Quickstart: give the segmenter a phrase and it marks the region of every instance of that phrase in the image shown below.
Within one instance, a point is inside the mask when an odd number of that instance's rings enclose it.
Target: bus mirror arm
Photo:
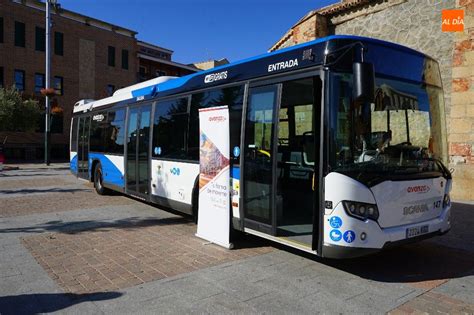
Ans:
[[[374,68],[373,64],[360,61],[362,62],[353,62],[353,99],[359,101],[370,103],[373,103],[375,98],[375,81]]]

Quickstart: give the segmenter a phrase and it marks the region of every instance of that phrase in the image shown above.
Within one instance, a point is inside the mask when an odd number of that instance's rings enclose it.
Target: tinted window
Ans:
[[[180,98],[178,99],[170,100],[157,103],[155,111],[153,133],[153,157],[184,159],[189,159],[187,147],[188,118],[189,116],[187,112],[188,104],[188,98]]]
[[[15,46],[21,47],[25,47],[25,25],[24,23],[15,21]]]
[[[106,132],[107,126],[107,112],[100,112],[92,115],[92,118],[90,130],[90,151],[99,152],[104,152],[104,140]]]
[[[107,88],[107,94],[108,96],[112,96],[115,90],[115,86],[110,84],[108,84],[106,90]]]
[[[125,131],[124,127],[125,119],[125,109],[115,111],[111,111],[108,113],[106,129],[104,136],[105,136],[104,142],[105,144],[105,152],[110,153],[123,154],[124,150],[124,139]]]
[[[70,150],[74,152],[77,152],[77,130],[78,132],[77,124],[78,118],[74,118],[72,119],[71,136],[71,143]]]
[[[45,51],[45,39],[46,41],[45,33],[45,29],[40,27],[36,27],[35,30],[35,50],[40,51]]]
[[[197,160],[199,159],[199,118],[198,109],[203,108],[226,105],[229,106],[230,126],[230,148],[232,153],[234,147],[240,147],[240,143],[241,121],[244,86],[238,86],[221,89],[216,89],[192,95],[191,108],[191,113],[189,133],[189,149],[192,159]],[[231,154],[231,161],[238,164],[239,158]]]
[[[122,51],[122,69],[124,69],[128,70],[129,66],[128,60],[129,56],[128,50],[124,49]]]
[[[63,95],[63,77],[57,76],[54,77],[53,85],[56,95]]]
[[[59,32],[55,32],[54,35],[54,50],[56,55],[64,56],[63,55],[63,40],[64,36],[63,33]]]
[[[44,74],[36,73],[35,76],[35,93],[40,93],[41,91],[45,86],[45,76]]]
[[[108,47],[108,65],[114,67],[115,65],[115,47],[109,46]]]
[[[14,77],[15,85],[16,89],[20,91],[24,91],[25,89],[25,72],[22,70],[15,70],[14,73]]]

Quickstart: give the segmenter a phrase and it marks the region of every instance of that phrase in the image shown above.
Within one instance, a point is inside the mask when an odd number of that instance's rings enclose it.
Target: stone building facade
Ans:
[[[269,49],[272,51],[332,34],[345,34],[366,36],[398,43],[415,49],[433,57],[439,61],[445,96],[450,163],[450,167],[454,169],[453,199],[474,201],[474,190],[471,186],[474,181],[474,0],[342,0],[341,2],[310,12],[293,26],[288,31],[281,39]],[[441,32],[442,14],[443,9],[464,9],[464,32]]]
[[[206,70],[217,67],[222,65],[229,64],[229,61],[225,58],[220,58],[222,59],[214,60],[210,60],[194,63],[193,66],[202,70]]]

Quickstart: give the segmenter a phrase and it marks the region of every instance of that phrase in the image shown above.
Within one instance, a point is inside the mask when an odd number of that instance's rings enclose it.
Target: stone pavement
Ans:
[[[196,227],[188,219],[123,196],[97,196],[89,184],[70,175],[66,165],[54,165],[49,168],[38,165],[20,165],[20,170],[0,172],[0,314],[29,314],[43,312],[80,313],[273,313],[281,314],[292,313],[457,313],[474,314],[474,205],[455,204],[453,208],[453,230],[445,236],[394,249],[372,256],[345,261],[324,260],[250,236],[242,236],[235,242],[236,250],[226,250],[194,237]]]

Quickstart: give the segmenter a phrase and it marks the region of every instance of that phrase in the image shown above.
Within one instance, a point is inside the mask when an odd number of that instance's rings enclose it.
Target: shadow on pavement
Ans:
[[[82,191],[87,191],[91,193],[92,189],[72,188],[62,189],[64,188],[51,188],[49,189],[18,189],[4,190],[0,190],[0,194],[7,194],[5,195],[12,194],[21,194],[42,193],[51,193],[64,192],[71,193]]]
[[[474,205],[469,204],[453,203],[452,212],[452,229],[447,234],[420,242],[384,250],[379,253],[359,258],[338,260],[321,258],[282,246],[274,246],[279,248],[341,270],[373,281],[396,283],[413,283],[427,281],[438,281],[465,277],[474,274]]]
[[[37,174],[10,174],[0,173],[0,178],[5,177],[30,177],[35,176],[39,177],[52,176],[58,176],[58,174],[49,174],[45,173]]]
[[[474,274],[474,253],[451,248],[433,243],[429,241],[424,241],[419,243],[400,247],[392,249],[370,256],[347,260],[326,260],[321,262],[336,268],[359,276],[363,278],[381,282],[400,283],[409,283],[425,281],[442,280],[465,277]]]
[[[29,314],[48,313],[58,311],[80,303],[114,299],[123,295],[119,292],[100,292],[98,293],[82,294],[62,293],[40,294],[26,294],[10,296],[0,297],[0,314],[4,315],[11,314]]]
[[[132,217],[113,221],[105,221],[89,220],[69,222],[64,222],[60,220],[56,221],[52,221],[28,227],[0,229],[0,234],[5,233],[35,233],[54,232],[70,234],[76,234],[97,231],[109,231],[115,229],[132,230],[150,226],[169,225],[183,224],[192,223],[189,219],[182,217],[159,218],[153,217],[146,218],[140,217]]]

